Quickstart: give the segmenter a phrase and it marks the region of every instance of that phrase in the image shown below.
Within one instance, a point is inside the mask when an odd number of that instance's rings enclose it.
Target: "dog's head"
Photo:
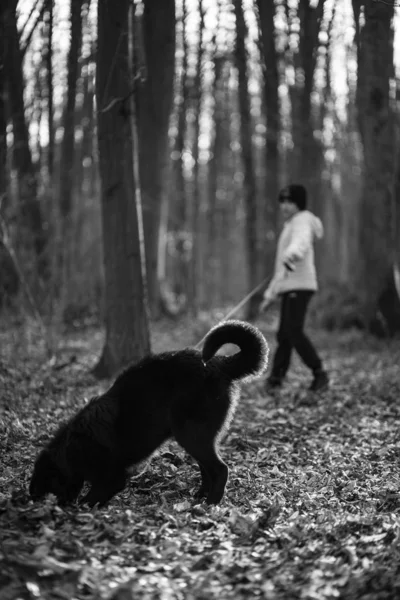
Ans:
[[[50,451],[45,448],[39,455],[35,463],[35,464],[29,488],[29,492],[32,498],[36,500],[43,498],[47,494],[52,493],[59,499],[63,499],[65,495],[68,486],[68,482],[62,471],[53,458]]]

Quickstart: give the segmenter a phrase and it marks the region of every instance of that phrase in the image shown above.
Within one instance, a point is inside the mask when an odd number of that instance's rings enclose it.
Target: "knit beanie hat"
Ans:
[[[279,202],[286,200],[295,204],[296,204],[299,210],[305,210],[307,206],[307,191],[303,185],[295,184],[290,184],[281,190],[279,194]]]

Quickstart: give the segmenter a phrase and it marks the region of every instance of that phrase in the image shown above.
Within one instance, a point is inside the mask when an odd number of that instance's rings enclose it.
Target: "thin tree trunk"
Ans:
[[[82,88],[83,100],[79,113],[75,114],[76,123],[79,124],[81,132],[81,139],[75,150],[75,164],[74,169],[78,203],[76,210],[76,217],[74,220],[74,230],[71,259],[71,266],[73,270],[80,263],[82,250],[85,246],[84,235],[84,231],[93,212],[93,197],[91,187],[91,178],[96,152],[92,149],[95,142],[96,133],[94,113],[94,90],[95,80],[93,72],[90,68],[91,64],[90,58],[81,68],[79,77],[82,79]]]
[[[319,171],[316,165],[320,159],[321,148],[314,138],[314,125],[312,117],[312,94],[314,87],[314,78],[318,49],[318,38],[323,16],[325,0],[319,0],[315,7],[310,4],[309,0],[299,0],[298,17],[300,22],[299,43],[299,50],[295,54],[293,60],[296,80],[294,86],[289,87],[292,107],[292,132],[294,145],[293,158],[293,166],[291,170],[293,180],[304,185],[310,194],[310,201],[314,199],[318,185],[316,181],[316,174],[319,179]],[[314,208],[311,203],[310,208]]]
[[[357,55],[357,81],[356,96],[357,116],[357,120],[360,136],[364,144],[363,133],[363,121],[362,117],[364,112],[362,89],[364,85],[363,53],[361,53],[361,37],[360,20],[361,8],[364,3],[364,0],[352,0],[353,11],[355,27],[355,33],[354,40],[356,45]]]
[[[29,34],[26,36],[24,46],[20,46],[21,60],[24,59],[31,42],[34,34],[39,24],[41,24],[43,20],[44,13],[46,9],[46,0],[43,0],[40,10],[33,25],[30,29]],[[39,2],[36,2],[35,10],[38,7]],[[27,19],[26,23],[31,20]],[[25,27],[23,32],[25,34]],[[9,0],[4,0],[7,1]],[[21,40],[21,35],[20,38]]]
[[[174,199],[171,212],[173,216],[170,226],[174,233],[174,238],[176,257],[173,267],[173,288],[175,296],[187,305],[189,277],[188,266],[188,228],[189,230],[186,183],[184,173],[183,155],[187,130],[186,123],[188,100],[188,79],[187,75],[188,61],[188,46],[186,36],[186,22],[187,16],[186,1],[183,0],[182,26],[181,45],[183,54],[181,68],[181,76],[179,84],[177,115],[177,133],[174,146],[174,159],[172,163],[173,187],[170,197]]]
[[[264,99],[266,107],[267,126],[266,137],[266,150],[268,199],[267,204],[269,217],[266,226],[276,232],[277,226],[277,199],[279,183],[279,170],[280,166],[279,153],[280,113],[278,87],[279,89],[278,55],[275,41],[276,35],[274,22],[275,10],[274,2],[263,2],[263,0],[257,0],[260,21],[262,48],[262,54],[265,66],[264,71]]]
[[[219,173],[221,166],[221,154],[222,130],[224,118],[225,84],[226,78],[222,76],[228,74],[224,72],[225,62],[225,57],[214,56],[214,83],[213,90],[214,104],[213,125],[214,133],[210,149],[211,156],[209,161],[208,186],[207,229],[206,269],[205,273],[207,285],[207,297],[209,308],[215,307],[218,299],[219,288],[218,281],[217,242],[217,201],[219,185]]]
[[[394,243],[394,260],[393,277],[394,289],[397,296],[400,300],[400,153],[397,149],[396,163],[397,173],[396,171],[395,191],[393,199],[393,219],[392,232]],[[395,84],[399,93],[400,90],[400,83],[398,79]],[[397,144],[400,136],[399,126],[397,128]],[[400,329],[400,326],[395,329]]]
[[[70,45],[67,62],[67,100],[63,117],[63,127],[64,131],[61,149],[60,182],[61,241],[60,268],[63,284],[67,288],[69,284],[71,253],[71,233],[72,201],[74,188],[75,120],[75,112],[78,71],[78,62],[80,55],[82,39],[82,8],[85,0],[72,0],[70,10]]]
[[[172,108],[175,54],[175,0],[145,0],[143,20],[145,53],[147,73],[146,81],[142,84],[138,95],[139,107],[140,164],[143,199],[149,303],[152,316],[156,317],[160,311],[160,290],[157,265],[159,246],[159,237],[162,197],[164,193],[164,178],[168,157],[168,132],[170,112]]]
[[[5,210],[7,195],[7,137],[6,98],[6,84],[4,74],[6,66],[6,46],[5,42],[6,26],[6,5],[3,3],[0,7],[0,216],[5,215]]]
[[[94,167],[92,163],[94,159],[93,152],[93,136],[95,128],[94,113],[94,77],[86,64],[85,69],[81,71],[81,75],[83,82],[83,90],[82,88],[83,98],[82,107],[79,114],[80,126],[82,134],[79,150],[75,152],[76,156],[75,167],[77,174],[78,189],[82,192],[83,197],[90,195],[89,175],[88,171]],[[85,160],[90,159],[90,168],[86,167]]]
[[[52,64],[53,52],[52,48],[53,42],[53,24],[54,0],[48,0],[47,42],[46,58],[47,74],[48,113],[48,132],[49,136],[48,147],[48,169],[50,180],[52,182],[54,163],[54,142],[55,138],[54,125],[54,102],[53,69]]]
[[[242,4],[242,0],[234,0],[234,4],[236,20],[236,41],[235,54],[239,83],[239,104],[241,124],[240,129],[241,152],[244,174],[244,192],[246,215],[246,233],[247,255],[249,289],[251,290],[258,285],[260,272],[260,258],[258,250],[256,190],[252,138],[253,132],[248,89],[248,78],[245,43],[246,29]],[[252,298],[247,307],[247,319],[253,318],[257,312],[258,302]]]
[[[94,371],[97,376],[104,377],[110,376],[130,362],[141,358],[150,351],[147,311],[144,300],[144,282],[142,276],[137,214],[135,208],[135,185],[132,166],[132,143],[129,124],[129,110],[125,102],[115,102],[116,99],[127,98],[131,94],[128,66],[128,50],[127,31],[129,0],[103,0],[98,3],[98,40],[96,90],[98,113],[98,132],[101,185],[101,200],[103,231],[103,255],[105,271],[105,311],[106,339],[101,358]]]
[[[364,173],[361,211],[360,244],[363,261],[361,288],[363,292],[363,310],[367,323],[372,324],[384,320],[388,333],[394,333],[396,322],[391,319],[392,309],[387,299],[382,305],[382,296],[392,275],[395,252],[392,234],[393,206],[392,202],[394,167],[394,148],[393,121],[390,114],[389,93],[389,81],[393,73],[393,39],[392,20],[394,12],[393,5],[371,2],[364,6],[365,24],[360,33],[362,76],[360,94],[362,101],[362,135],[364,143]],[[392,297],[392,302],[399,302],[395,294]]]
[[[264,228],[264,251],[265,275],[272,273],[275,242],[278,229],[278,204],[277,200],[279,189],[280,167],[279,145],[280,123],[280,107],[278,90],[279,86],[278,57],[275,40],[276,34],[274,22],[275,10],[274,0],[267,2],[263,0],[257,0],[261,33],[262,53],[264,64],[264,99],[266,110],[266,191],[263,230]]]
[[[192,233],[192,244],[191,265],[189,295],[189,309],[193,318],[197,317],[199,306],[200,256],[199,238],[200,228],[200,201],[201,203],[199,180],[199,148],[200,118],[202,106],[202,66],[204,49],[203,48],[204,22],[205,14],[203,4],[203,0],[199,0],[199,11],[200,15],[199,32],[199,38],[197,54],[197,60],[196,75],[193,87],[195,96],[194,101],[194,107],[195,115],[193,141],[193,150],[192,152],[194,164],[193,173],[193,199],[191,227]]]
[[[22,56],[19,44],[19,36],[17,27],[16,0],[3,0],[6,17],[6,37],[8,41],[6,63],[6,72],[12,116],[14,140],[13,151],[14,162],[18,172],[19,214],[20,219],[19,248],[30,261],[32,248],[36,257],[36,266],[41,277],[47,277],[47,260],[44,254],[46,243],[46,238],[40,206],[37,195],[37,181],[30,148],[28,127],[25,117],[24,92],[24,84],[22,66]]]
[[[9,112],[9,108],[7,105],[7,83],[3,73],[7,73],[7,60],[11,58],[6,52],[7,10],[7,2],[0,5],[0,311],[14,297],[18,294],[20,287],[20,282],[18,273],[13,259],[10,254],[7,244],[7,223],[8,209],[10,205],[8,193],[9,179],[7,163],[7,124]]]
[[[315,198],[320,176],[320,171],[316,166],[322,156],[319,152],[319,146],[314,137],[314,125],[312,119],[312,94],[314,87],[314,77],[319,45],[318,38],[322,20],[325,0],[319,0],[317,7],[311,7],[308,0],[300,0],[300,20],[301,24],[300,45],[300,54],[302,62],[302,72],[304,79],[300,102],[300,128],[301,132],[300,179],[310,193],[311,204],[310,208],[318,208],[311,203]]]

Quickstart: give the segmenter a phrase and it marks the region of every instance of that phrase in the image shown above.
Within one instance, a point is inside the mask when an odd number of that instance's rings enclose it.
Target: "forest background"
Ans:
[[[313,310],[319,324],[330,329],[356,326],[389,336],[400,329],[398,287],[400,175],[398,150],[399,46],[394,3],[341,0],[218,1],[204,0],[137,2],[131,31],[134,47],[131,73],[128,53],[123,47],[129,36],[127,2],[113,10],[103,1],[103,18],[94,1],[9,0],[2,2],[0,61],[3,66],[0,82],[0,216],[0,306],[4,316],[11,311],[36,315],[45,325],[86,320],[103,321],[112,293],[123,297],[130,285],[143,313],[154,319],[186,313],[197,318],[202,311],[226,310],[271,275],[279,222],[277,196],[280,187],[289,182],[303,183],[309,192],[310,208],[324,220],[325,240],[317,246],[317,260],[322,290]],[[121,265],[121,238],[140,238],[133,201],[140,186],[147,274],[129,283],[129,266]],[[105,197],[127,177],[115,165],[116,161],[132,172],[130,186],[121,185],[108,212]],[[260,288],[247,305],[244,317],[255,318],[262,292]],[[111,130],[114,136],[101,156],[101,143]],[[120,311],[120,330],[129,316]]]
[[[148,0],[132,3],[127,0],[0,0],[0,599],[158,600],[248,599],[389,600],[400,596],[400,455],[399,242],[400,195],[399,118],[399,17],[395,2],[367,0]],[[312,301],[312,336],[330,375],[330,387],[322,394],[308,394],[309,375],[296,356],[280,395],[267,396],[263,379],[244,385],[235,417],[220,449],[231,473],[222,505],[209,508],[191,497],[200,477],[190,457],[172,441],[161,449],[148,468],[104,509],[58,506],[53,496],[34,503],[28,493],[34,459],[63,421],[76,413],[91,397],[103,392],[119,367],[151,350],[156,352],[197,344],[206,332],[253,290],[257,291],[235,315],[254,320],[274,350],[277,310],[257,314],[263,289],[271,275],[276,242],[280,229],[277,198],[279,187],[294,181],[307,185],[311,209],[324,220],[325,238],[315,246],[321,290]]]

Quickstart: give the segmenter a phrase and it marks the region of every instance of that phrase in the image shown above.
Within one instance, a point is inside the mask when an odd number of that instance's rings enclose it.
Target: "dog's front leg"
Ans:
[[[76,500],[83,486],[84,482],[83,478],[80,478],[73,481],[68,481],[68,483],[65,487],[60,494],[57,495],[58,497],[59,504],[63,506],[63,505],[67,504],[72,503]]]
[[[80,503],[85,503],[92,507],[96,504],[103,506],[115,495],[124,489],[127,481],[127,476],[125,470],[113,474],[109,474],[91,481],[91,488],[87,494],[81,499]]]

